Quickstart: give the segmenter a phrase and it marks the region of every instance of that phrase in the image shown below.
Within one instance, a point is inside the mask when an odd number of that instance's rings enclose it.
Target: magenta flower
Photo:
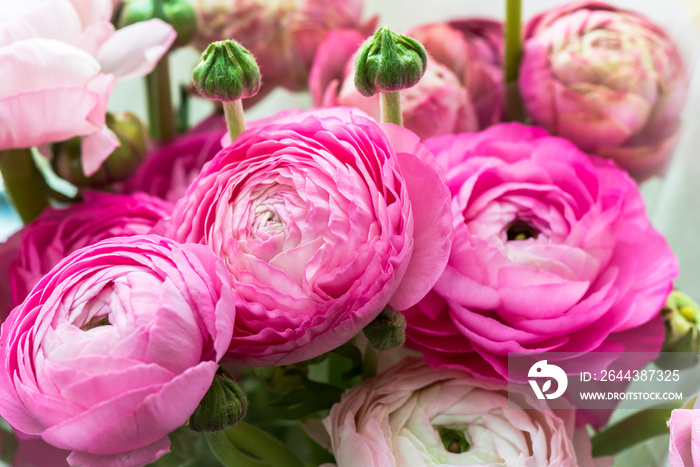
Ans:
[[[670,467],[695,467],[700,465],[700,410],[694,409],[678,409],[673,410],[668,424],[670,431],[669,455]]]
[[[575,143],[581,150],[614,160],[640,182],[664,170],[673,151],[680,127],[679,115],[685,98],[687,83],[685,66],[676,45],[662,29],[639,14],[596,1],[581,1],[568,3],[533,18],[525,28],[524,53],[520,71],[520,88],[527,112],[536,124]]]
[[[410,131],[389,124],[381,126],[360,113],[344,109],[325,109],[280,119],[262,127],[246,131],[208,163],[175,208],[167,234],[180,241],[207,244],[226,262],[236,290],[238,321],[228,354],[237,362],[248,365],[288,364],[315,357],[348,341],[388,305],[402,310],[416,303],[430,288],[446,264],[451,242],[451,216],[449,212],[449,196],[432,157]]]
[[[330,436],[331,445],[338,467],[369,466],[395,467],[410,466],[432,467],[445,466],[508,465],[550,467],[593,466],[589,438],[584,429],[574,430],[574,410],[558,410],[542,409],[528,387],[523,388],[521,398],[509,401],[508,387],[505,383],[484,381],[455,370],[434,370],[418,359],[405,360],[383,373],[346,392],[323,422]]]
[[[19,305],[38,281],[61,260],[74,251],[111,237],[129,236],[149,233],[157,222],[171,213],[172,205],[160,199],[143,194],[125,195],[118,195],[96,192],[92,192],[84,194],[84,201],[70,206],[64,209],[48,208],[37,219],[10,238],[0,254],[0,264],[7,265],[13,306]],[[1,259],[8,254],[12,261]]]
[[[3,325],[0,337],[0,414],[19,432],[39,437],[57,448],[72,451],[67,460],[70,465],[139,466],[152,462],[169,450],[167,434],[185,423],[208,389],[231,337],[235,314],[229,276],[224,265],[208,248],[197,245],[183,245],[155,236],[136,236],[106,240],[75,252],[61,262],[39,282],[25,301],[13,311]]]
[[[662,236],[650,226],[639,191],[633,180],[611,162],[588,157],[566,140],[551,137],[541,129],[515,124],[500,124],[480,133],[430,138],[426,143],[446,171],[447,183],[452,195],[455,236],[448,265],[431,293],[416,306],[405,312],[408,324],[407,345],[422,352],[431,366],[459,368],[486,378],[508,378],[507,358],[509,353],[536,355],[546,352],[639,351],[659,351],[665,332],[659,313],[678,273],[677,261]]]

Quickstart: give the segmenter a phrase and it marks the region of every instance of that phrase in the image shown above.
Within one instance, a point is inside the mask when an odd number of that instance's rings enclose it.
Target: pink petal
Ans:
[[[400,127],[392,125],[383,126],[397,154],[408,191],[414,218],[414,242],[413,253],[407,270],[396,292],[390,301],[390,305],[399,310],[407,309],[417,303],[433,286],[444,270],[448,260],[452,243],[452,215],[450,205],[450,195],[440,176],[432,155],[420,142],[416,135]]]
[[[177,35],[173,27],[158,19],[136,23],[119,30],[108,40],[100,48],[97,58],[102,67],[103,72],[113,74],[120,80],[143,76],[151,72],[160,59],[170,47]]]
[[[102,163],[106,160],[116,147],[120,146],[120,142],[116,136],[109,128],[105,126],[99,131],[82,138],[81,151],[82,151],[81,158],[84,174],[87,176],[94,174],[100,167]]]
[[[165,435],[164,437],[147,446],[123,453],[105,456],[96,455],[85,452],[75,451],[68,456],[68,463],[72,466],[88,466],[111,467],[129,467],[140,466],[152,463],[170,451],[170,439]]]

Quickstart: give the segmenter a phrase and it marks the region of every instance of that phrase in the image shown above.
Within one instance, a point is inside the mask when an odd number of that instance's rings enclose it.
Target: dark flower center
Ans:
[[[438,426],[437,431],[442,441],[445,448],[448,452],[458,454],[468,451],[471,447],[470,440],[467,439],[464,432],[448,428],[444,426]]]
[[[526,222],[518,219],[512,222],[508,225],[506,233],[508,241],[514,241],[525,240],[531,238],[537,238],[540,232],[535,228],[530,225]]]

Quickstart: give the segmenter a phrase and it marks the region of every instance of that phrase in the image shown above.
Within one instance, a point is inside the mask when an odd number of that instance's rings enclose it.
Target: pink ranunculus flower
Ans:
[[[158,198],[141,193],[130,195],[119,195],[96,192],[84,193],[84,201],[62,209],[49,207],[34,221],[12,236],[0,251],[12,256],[11,261],[0,261],[0,265],[7,264],[9,282],[12,293],[11,301],[15,307],[20,304],[39,280],[60,261],[74,251],[94,244],[107,238],[148,234],[160,220],[171,214],[173,205]]]
[[[503,24],[499,21],[476,18],[467,18],[450,21],[444,24],[437,23],[420,26],[409,30],[408,34],[421,42],[428,52],[435,60],[448,68],[458,77],[467,91],[478,118],[478,128],[482,129],[505,120],[503,72]]]
[[[166,234],[182,242],[204,243],[212,248],[227,263],[237,295],[238,324],[228,352],[234,361],[247,365],[281,365],[309,359],[332,349],[349,340],[381,312],[387,304],[400,310],[415,304],[433,285],[446,263],[451,241],[451,216],[449,212],[449,195],[432,157],[412,132],[390,124],[379,125],[360,112],[347,109],[321,109],[277,120],[267,125],[246,131],[208,163],[176,206]]]
[[[669,457],[670,467],[695,467],[700,466],[700,409],[694,408],[688,408],[686,409],[677,409],[672,411],[668,426],[670,430]]]
[[[404,126],[414,132],[423,139],[432,136],[467,131],[476,131],[478,127],[477,117],[469,96],[459,79],[451,70],[429,58],[425,74],[415,86],[402,90],[401,101]],[[354,85],[354,55],[364,38],[363,34],[353,30],[338,30],[330,33],[320,46],[314,62],[310,77],[310,87],[316,105],[323,107],[343,106],[360,108],[379,122],[381,115],[379,94],[369,97],[362,96]]]
[[[62,261],[40,281],[26,300],[12,312],[3,325],[0,337],[0,413],[17,431],[38,437],[57,448],[72,451],[67,460],[70,465],[140,466],[154,461],[169,450],[168,434],[186,422],[208,389],[231,338],[235,315],[231,283],[225,265],[207,248],[200,245],[181,245],[171,240],[151,235],[110,239],[77,251]]]
[[[546,467],[576,467],[593,466],[588,435],[584,430],[574,430],[574,410],[552,410],[540,407],[527,386],[520,395],[512,395],[509,403],[508,386],[503,382],[487,382],[451,369],[434,370],[419,359],[408,358],[381,374],[346,392],[323,422],[330,436],[332,449],[339,467],[365,466],[378,467],[469,465],[510,465]]]
[[[549,136],[544,130],[513,123],[497,125],[483,132],[427,139],[426,144],[446,171],[447,183],[452,195],[454,239],[448,265],[433,289],[419,304],[407,311],[407,345],[422,352],[430,366],[459,368],[484,378],[508,379],[508,357],[511,352],[535,356],[547,352],[590,352],[659,351],[664,337],[664,327],[659,313],[678,273],[677,261],[663,237],[650,226],[639,191],[632,178],[610,161],[587,156],[566,140]]]
[[[361,22],[363,4],[362,0],[287,0],[272,2],[265,0],[197,0],[195,4],[201,23],[194,43],[203,51],[211,42],[227,39],[235,39],[248,49],[255,57],[263,77],[263,95],[277,85],[292,90],[301,90],[306,87],[310,68],[317,48],[329,31],[341,28],[361,29],[367,35],[373,30],[376,20],[372,19],[365,24]]]
[[[662,29],[639,14],[596,1],[571,2],[536,16],[526,26],[523,58],[521,63],[519,84],[526,110],[534,122],[554,134],[571,140],[584,151],[613,159],[639,182],[665,170],[679,134],[680,114],[688,85],[685,66],[676,45]]]
[[[179,200],[185,193],[190,184],[199,174],[203,166],[208,162],[225,146],[230,145],[230,140],[223,115],[214,115],[201,122],[185,134],[179,136],[157,148],[148,154],[146,159],[139,167],[135,174],[120,187],[121,192],[134,193],[142,192],[157,196],[173,203]],[[247,127],[252,128],[261,126],[280,118],[301,113],[298,109],[288,109],[279,112],[275,115],[247,122]]]
[[[82,162],[86,175],[93,174],[119,143],[115,134],[104,125],[107,104],[115,79],[124,79],[144,75],[150,71],[175,39],[176,34],[172,27],[158,19],[130,26],[116,32],[110,21],[112,10],[112,0],[83,1],[79,0],[0,0],[0,60],[3,64],[0,72],[0,149],[24,148],[68,139],[77,136],[82,136]]]

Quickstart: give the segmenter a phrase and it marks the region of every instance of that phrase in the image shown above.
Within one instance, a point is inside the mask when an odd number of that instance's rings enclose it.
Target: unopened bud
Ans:
[[[206,432],[219,431],[242,420],[245,416],[248,406],[248,400],[246,394],[229,374],[221,368],[217,372],[209,389],[190,418],[188,426],[195,431]]]
[[[696,303],[680,290],[673,290],[669,295],[661,312],[664,321],[666,333],[664,342],[661,351],[678,353],[676,357],[672,354],[662,354],[655,362],[660,368],[679,369],[694,365],[698,360],[697,354],[699,347],[700,330],[698,326],[698,321],[700,317],[700,309]]]
[[[260,73],[256,61],[250,52],[240,44],[232,40],[225,40],[211,43],[202,54],[199,62],[193,72],[193,82],[199,93],[203,96],[213,100],[231,102],[256,95],[260,88],[261,82]]]
[[[371,96],[379,92],[391,92],[411,87],[419,81],[425,72],[427,64],[427,55],[425,50],[419,42],[412,38],[395,33],[384,27],[377,30],[374,35],[363,43],[358,52],[355,61],[355,86],[362,95]]]
[[[81,139],[76,137],[53,145],[53,156],[52,166],[57,175],[79,187],[100,187],[114,182],[123,181],[134,173],[146,156],[148,137],[146,127],[134,114],[126,112],[115,115],[108,113],[106,119],[107,127],[114,132],[120,143],[94,174],[89,177],[85,177],[81,161]]]
[[[405,334],[406,324],[405,317],[400,313],[387,306],[372,322],[362,330],[372,346],[377,349],[383,351],[402,346],[405,340]]]
[[[187,45],[194,36],[197,30],[197,14],[193,7],[188,0],[128,0],[124,5],[120,16],[119,27],[124,27],[136,23],[156,18],[164,21],[172,26],[177,33],[177,37],[174,43],[174,47],[179,47]]]

